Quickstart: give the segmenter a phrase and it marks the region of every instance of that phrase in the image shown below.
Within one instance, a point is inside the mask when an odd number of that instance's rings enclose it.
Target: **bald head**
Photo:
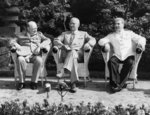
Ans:
[[[36,34],[37,30],[37,26],[36,22],[32,21],[29,21],[28,24],[28,32],[32,35]]]
[[[71,31],[75,31],[78,30],[80,23],[79,19],[75,17],[73,17],[72,19],[71,17],[70,24],[70,29]]]
[[[32,21],[29,21],[28,24],[29,27],[33,28],[37,28],[37,26],[36,22]]]

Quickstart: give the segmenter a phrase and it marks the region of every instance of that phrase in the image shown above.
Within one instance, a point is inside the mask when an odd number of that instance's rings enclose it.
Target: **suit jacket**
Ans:
[[[17,36],[16,38],[11,40],[10,43],[11,46],[15,46],[20,48],[21,50],[22,51],[17,51],[18,53],[18,55],[22,55],[24,56],[33,54],[37,54],[40,53],[40,48],[35,44],[40,43],[42,47],[44,47],[48,46],[51,42],[51,40],[43,35],[41,32],[37,32],[34,36],[30,36],[28,33],[24,34],[20,33],[22,34],[15,35]]]
[[[95,47],[94,46],[96,43],[96,41],[94,37],[90,36],[87,32],[81,31],[77,31],[73,33],[70,31],[66,31],[68,32],[63,32],[61,35],[54,39],[54,45],[59,47],[60,49],[63,45],[67,45],[73,50],[77,50],[79,55],[79,58],[82,58],[83,56],[83,48],[86,43],[88,43],[91,47]],[[66,54],[66,52],[61,53],[63,54],[62,57],[65,58]]]
[[[66,31],[68,32],[63,32],[61,35],[54,39],[54,45],[59,46],[57,47],[62,47],[62,45],[67,45],[71,47],[71,49],[74,49],[79,50],[83,47],[85,43],[87,43],[92,47],[95,45],[96,41],[94,37],[90,36],[87,32],[81,31],[77,31],[74,33],[70,32],[72,31]],[[72,36],[74,36],[73,40],[72,41]]]

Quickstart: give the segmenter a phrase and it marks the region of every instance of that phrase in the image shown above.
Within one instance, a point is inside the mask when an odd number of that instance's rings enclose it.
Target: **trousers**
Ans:
[[[119,60],[116,56],[112,56],[108,62],[108,66],[110,74],[110,86],[113,87],[120,87],[122,88],[125,84],[128,79],[130,73],[132,69],[134,61],[134,56],[130,56],[126,59],[123,61]],[[121,71],[119,71],[119,64],[123,64]]]
[[[33,69],[32,74],[31,81],[37,83],[41,72],[41,69],[43,65],[43,61],[41,56],[40,55],[38,56],[33,56],[30,60],[31,63],[33,63]],[[17,69],[19,76],[19,81],[22,83],[26,82],[25,81],[25,76],[27,65],[27,61],[26,63],[25,57],[21,56],[18,56],[17,63]]]
[[[64,62],[64,64],[63,68],[69,70],[71,73],[71,78],[70,79],[72,83],[78,81],[79,80],[78,71],[78,52],[75,50],[70,51],[68,52]]]

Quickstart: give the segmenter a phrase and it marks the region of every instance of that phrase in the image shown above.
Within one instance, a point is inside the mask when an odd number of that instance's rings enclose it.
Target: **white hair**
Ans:
[[[80,25],[80,20],[78,18],[74,17],[72,18],[71,18],[70,22],[73,21],[74,21],[79,24],[77,25]]]

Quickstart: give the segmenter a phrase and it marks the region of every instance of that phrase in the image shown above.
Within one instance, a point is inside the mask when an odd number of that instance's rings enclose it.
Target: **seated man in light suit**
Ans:
[[[37,84],[40,73],[41,68],[43,64],[42,58],[41,55],[41,50],[48,50],[48,47],[46,46],[49,46],[51,42],[51,40],[43,35],[42,33],[37,31],[37,24],[33,21],[29,21],[27,25],[27,29],[24,34],[23,31],[21,34],[16,37],[18,38],[10,41],[10,45],[12,46],[12,49],[16,49],[16,53],[18,54],[17,61],[17,69],[19,76],[19,84],[17,86],[17,90],[20,90],[25,87],[25,80],[24,82],[25,72],[27,67],[27,63],[29,62],[33,63],[33,75],[31,79],[31,83],[30,86],[32,90],[37,89]]]
[[[146,39],[143,37],[139,35],[138,35],[132,31],[124,29],[124,25],[125,23],[123,18],[115,18],[114,21],[114,26],[115,32],[113,32],[109,34],[105,37],[99,40],[98,44],[103,47],[102,50],[106,51],[108,50],[108,46],[111,46],[113,53],[108,62],[108,66],[110,79],[110,88],[111,88],[113,92],[119,91],[124,87],[126,87],[126,82],[128,78],[128,75],[131,71],[133,66],[134,58],[135,51],[133,51],[133,47],[132,43],[134,42],[136,45],[136,47],[141,49],[142,51],[145,50]],[[119,74],[119,64],[122,63],[123,65],[121,72]]]
[[[69,26],[70,24],[70,31],[64,32],[61,35],[54,39],[54,46],[64,49],[66,52],[66,56],[63,67],[62,72],[58,73],[57,76],[57,77],[61,78],[62,77],[64,72],[69,72],[71,75],[71,90],[72,92],[76,92],[76,82],[77,82],[79,78],[78,77],[77,66],[78,68],[78,59],[79,59],[82,54],[83,56],[83,50],[90,50],[91,47],[94,47],[95,43],[96,45],[96,40],[86,32],[78,30],[80,23],[79,19],[74,17],[70,20]]]

